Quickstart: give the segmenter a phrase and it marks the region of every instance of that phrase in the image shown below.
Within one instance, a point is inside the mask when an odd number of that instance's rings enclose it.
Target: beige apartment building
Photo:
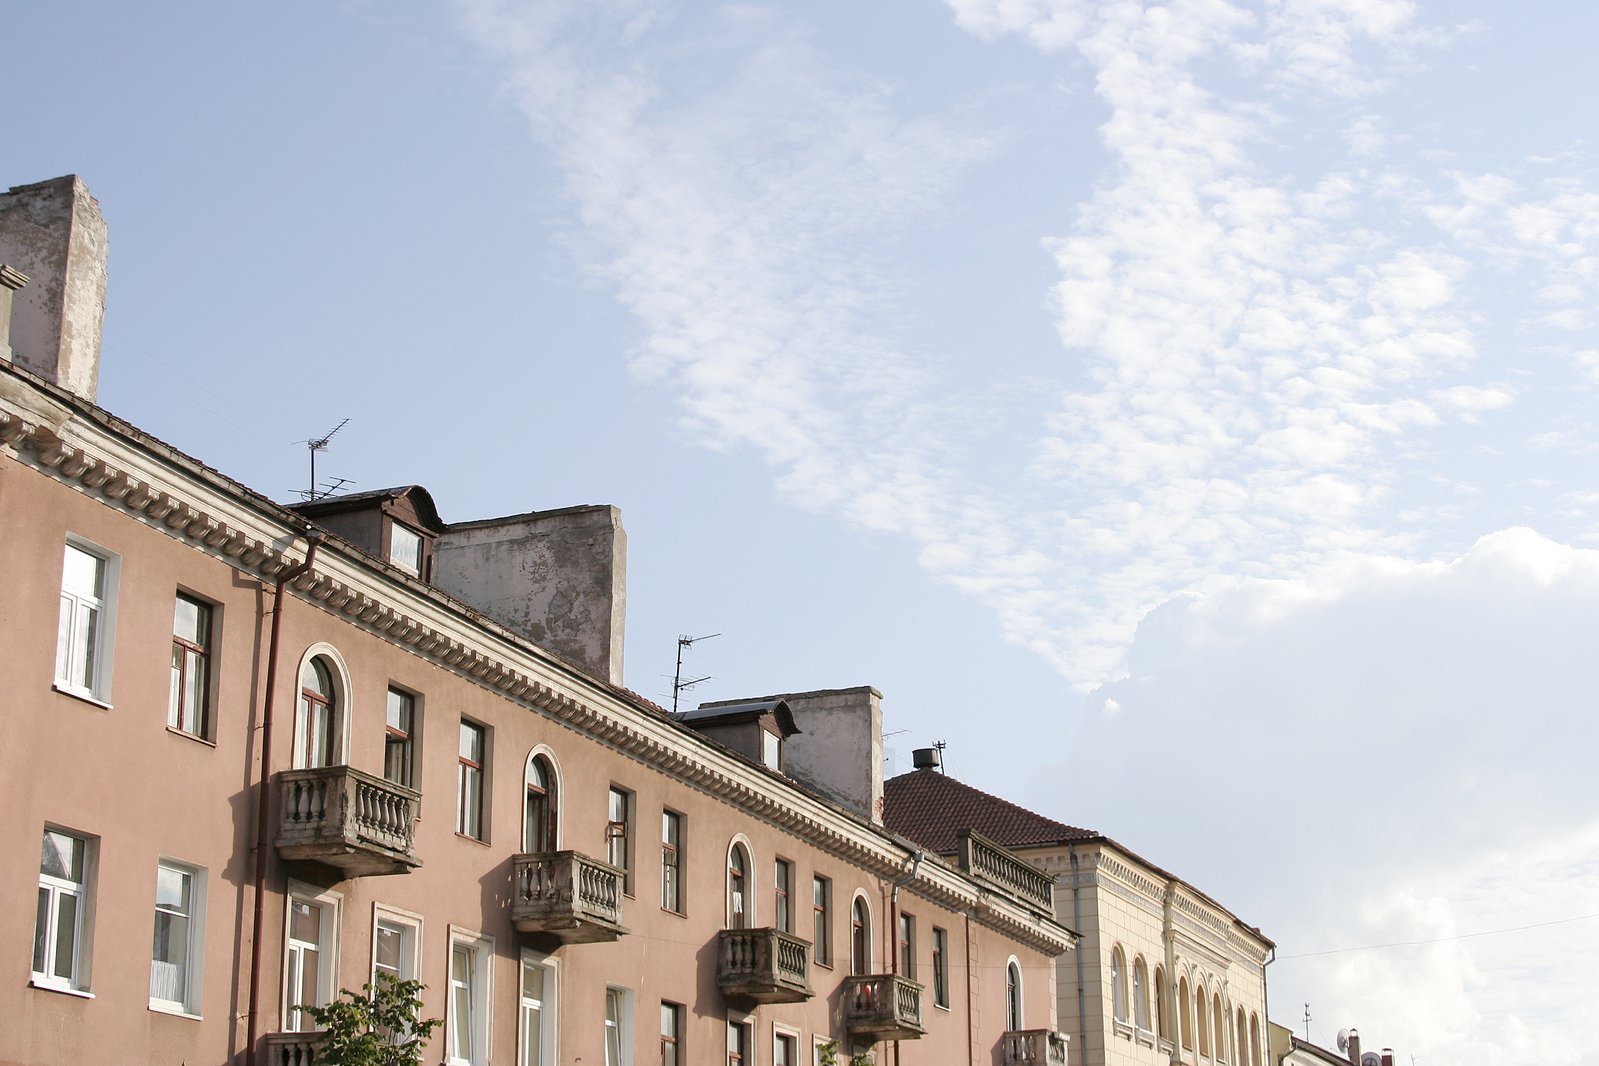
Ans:
[[[1056,822],[940,773],[936,749],[917,751],[917,769],[885,783],[885,822],[889,828],[939,854],[967,861],[986,861],[973,847],[982,842],[1001,848],[999,862],[1021,861],[1050,880],[1057,919],[1080,934],[1078,948],[1057,960],[1057,1011],[1060,1027],[1074,1042],[1074,1062],[1087,1066],[1269,1066],[1265,969],[1274,943],[1204,893],[1100,833]]]
[[[299,1006],[321,1004],[384,973],[423,980],[425,1014],[444,1019],[425,1060],[459,1066],[814,1065],[830,1040],[886,1065],[1063,1063],[1054,964],[1076,941],[1050,904],[1050,877],[1014,877],[1015,860],[996,844],[941,858],[883,826],[880,697],[868,687],[790,694],[712,705],[677,718],[622,687],[626,539],[614,507],[577,507],[453,525],[441,520],[429,492],[414,486],[290,507],[272,502],[94,405],[107,232],[80,180],[69,177],[0,194],[0,641],[7,728],[0,763],[0,848],[10,856],[0,888],[0,959],[13,968],[0,990],[0,1063],[311,1064],[318,1038]],[[1254,1012],[1259,1003],[1220,959],[1182,948],[1182,976]]]

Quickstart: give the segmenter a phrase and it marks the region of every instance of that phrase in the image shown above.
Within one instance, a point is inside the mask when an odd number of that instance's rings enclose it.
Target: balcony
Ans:
[[[268,1033],[263,1040],[263,1066],[313,1066],[316,1054],[321,1048],[324,1038],[322,1032],[302,1032]]]
[[[772,928],[753,929],[724,929],[719,934],[717,981],[724,995],[758,1004],[804,1002],[813,995],[809,982],[809,943],[795,935]]]
[[[1068,1059],[1068,1038],[1063,1034],[1049,1030],[1038,1029],[1006,1032],[1003,1037],[1004,1055],[1004,1066],[1066,1066]]]
[[[313,860],[339,868],[349,877],[406,873],[422,864],[415,854],[414,826],[420,807],[420,795],[413,790],[343,765],[279,772],[280,823],[276,841],[277,852],[287,860]]]
[[[1053,914],[1053,879],[1017,857],[1003,847],[968,829],[961,839],[961,868],[978,880],[1007,892],[1035,906],[1047,914]]]
[[[922,1020],[922,986],[898,975],[869,975],[848,977],[844,988],[845,1026],[852,1038],[863,1038],[871,1041],[917,1039],[926,1033]]]
[[[551,935],[562,943],[613,942],[629,931],[622,924],[623,870],[572,850],[538,854],[520,854],[513,857],[513,891],[510,916],[518,931]]]

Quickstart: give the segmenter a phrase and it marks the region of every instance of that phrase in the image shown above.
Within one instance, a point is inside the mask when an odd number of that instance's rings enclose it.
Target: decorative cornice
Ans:
[[[915,849],[847,816],[783,779],[705,744],[698,735],[625,698],[619,692],[552,657],[429,586],[385,572],[368,559],[330,543],[319,552],[315,567],[289,585],[297,596],[535,713],[540,713],[851,862],[880,878],[901,877]],[[27,465],[143,523],[267,582],[301,562],[305,520],[241,489],[174,452],[165,456],[117,431],[83,418],[68,418],[53,427],[5,405],[15,390],[0,393],[0,441]],[[907,887],[972,915],[978,921],[1052,956],[1072,948],[1076,936],[1051,919],[940,864],[927,863]]]

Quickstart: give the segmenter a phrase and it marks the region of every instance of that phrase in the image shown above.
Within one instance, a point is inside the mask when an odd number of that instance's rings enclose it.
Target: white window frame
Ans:
[[[524,949],[521,954],[518,981],[518,1066],[556,1066],[559,1059],[560,961],[552,956]],[[530,967],[544,972],[544,998],[538,1002],[541,1021],[542,1046],[537,1057],[531,1057],[526,1022],[529,1001],[526,978]]]
[[[797,865],[794,861],[780,857],[776,857],[773,864],[773,897],[774,911],[772,923],[775,928],[788,933],[794,933],[794,886],[797,879]],[[786,886],[779,885],[779,873],[786,874]],[[779,896],[780,887],[783,892]]]
[[[606,1031],[604,1035],[606,1066],[633,1066],[634,1000],[633,990],[621,986],[606,985],[606,994],[604,1023]],[[609,1034],[613,1029],[616,1033],[616,1054],[613,1062],[611,1038]],[[613,1002],[617,1008],[614,1018],[612,1012]]]
[[[350,747],[351,708],[354,704],[354,693],[349,669],[341,653],[329,643],[319,642],[307,648],[301,657],[294,675],[294,712],[291,724],[291,753],[296,753],[300,747],[297,741],[299,732],[301,695],[305,670],[312,660],[321,657],[330,667],[330,678],[333,688],[331,713],[333,718],[330,729],[335,744],[329,766],[347,764]],[[302,769],[301,759],[290,756],[293,768]]]
[[[68,534],[64,545],[54,684],[57,690],[110,708],[113,656],[121,559],[119,555],[76,535]],[[68,552],[74,550],[95,559],[101,564],[99,594],[67,589],[65,574]],[[97,615],[95,641],[92,655],[83,643],[82,667],[88,678],[88,685],[82,684],[70,678],[73,666],[78,665],[75,649],[80,646],[80,612],[86,606]]]
[[[422,972],[423,919],[421,915],[380,903],[374,903],[371,938],[370,979],[376,985],[378,973],[378,949],[380,929],[385,926],[400,931],[400,963],[398,976],[399,980],[420,980]]]
[[[629,899],[634,897],[634,838],[636,830],[637,797],[635,792],[612,782],[608,789],[607,798],[607,818],[605,834],[605,857],[607,862],[623,870],[623,892]],[[615,817],[618,797],[622,807],[620,820]]]
[[[686,913],[684,877],[684,863],[686,827],[686,816],[681,812],[668,808],[663,808],[661,839],[661,905],[663,910],[681,915]],[[675,828],[675,840],[670,840],[667,828],[669,823]]]
[[[830,1044],[838,1043],[841,1049],[842,1043],[829,1036],[821,1034],[814,1034],[811,1043],[812,1051],[811,1062],[812,1066],[821,1066],[825,1048]]]
[[[493,750],[492,728],[485,723],[463,716],[459,721],[457,736],[457,802],[455,816],[455,829],[458,836],[488,843],[490,826],[490,767]],[[460,752],[460,740],[469,728],[476,731],[480,741],[481,751],[475,762]],[[475,774],[476,798],[469,802],[469,781],[473,780]]]
[[[494,939],[476,931],[466,930],[452,925],[450,929],[445,986],[448,990],[445,1041],[446,1063],[450,1066],[485,1066],[489,1062],[492,1027],[492,987]],[[471,1015],[468,1021],[468,1057],[455,1055],[460,1022],[456,1015],[457,985],[454,962],[457,948],[464,948],[471,954],[467,988],[468,1009]]]
[[[203,867],[164,856],[157,862],[158,890],[160,873],[165,869],[189,878],[189,904],[187,916],[188,932],[185,948],[184,977],[180,998],[174,999],[158,996],[156,992],[156,967],[158,963],[153,954],[154,948],[152,943],[150,1010],[196,1017],[201,1015],[200,999],[204,984],[204,939],[206,908],[207,870]],[[157,895],[153,911],[157,918],[164,913],[177,913],[174,909],[163,907]]]
[[[341,894],[296,881],[290,881],[285,901],[283,935],[284,953],[281,998],[282,1008],[282,1030],[288,1032],[307,1032],[316,1030],[316,1024],[306,1015],[293,1009],[293,979],[300,971],[301,963],[296,962],[295,942],[291,937],[293,901],[298,900],[321,907],[317,946],[318,953],[316,1007],[330,1003],[336,993],[343,898]]]
[[[946,1011],[950,1010],[950,955],[948,929],[932,925],[930,959],[932,970],[930,983],[935,1007]]]
[[[773,1066],[778,1066],[777,1049],[780,1041],[786,1038],[791,1041],[792,1053],[788,1066],[803,1066],[799,1059],[803,1049],[802,1032],[798,1029],[788,1026],[774,1023],[772,1028],[771,1059]]]
[[[746,835],[740,833],[735,835],[729,843],[724,859],[724,929],[740,928],[747,929],[757,928],[758,901],[755,851]],[[732,871],[732,859],[735,849],[742,848],[745,862],[743,875],[742,900],[745,910],[740,923],[734,923],[734,899]]]
[[[1007,959],[1005,971],[1005,1004],[1008,1031],[1020,1031],[1025,1029],[1025,995],[1024,972],[1017,957],[1013,955]],[[1014,991],[1014,1003],[1011,998],[1011,973],[1015,974]]]
[[[550,817],[550,845],[546,851],[553,852],[561,850],[563,812],[563,776],[554,752],[549,746],[539,743],[532,748],[524,761],[524,792],[527,790],[535,760],[542,759],[549,779],[545,791],[545,802],[553,813]],[[527,816],[527,801],[524,793],[521,815],[521,829],[523,852],[533,853],[530,827]]]
[[[43,939],[45,970],[31,969],[31,984],[36,987],[88,996],[91,981],[92,943],[95,887],[99,838],[47,823],[40,837],[41,859],[38,885],[46,894],[46,927],[42,933],[35,924],[35,940]],[[43,834],[57,833],[83,843],[82,881],[75,881],[44,873],[42,867]],[[75,897],[72,962],[72,973],[64,977],[54,974],[50,969],[61,931],[57,928],[58,900],[65,895]]]

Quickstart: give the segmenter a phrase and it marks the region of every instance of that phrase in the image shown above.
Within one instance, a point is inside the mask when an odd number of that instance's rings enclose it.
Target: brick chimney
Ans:
[[[92,403],[96,395],[107,270],[107,229],[98,205],[81,178],[70,175],[39,183],[14,187],[0,197],[0,263],[25,276],[25,288],[0,286],[11,298],[10,333],[0,355]]]

